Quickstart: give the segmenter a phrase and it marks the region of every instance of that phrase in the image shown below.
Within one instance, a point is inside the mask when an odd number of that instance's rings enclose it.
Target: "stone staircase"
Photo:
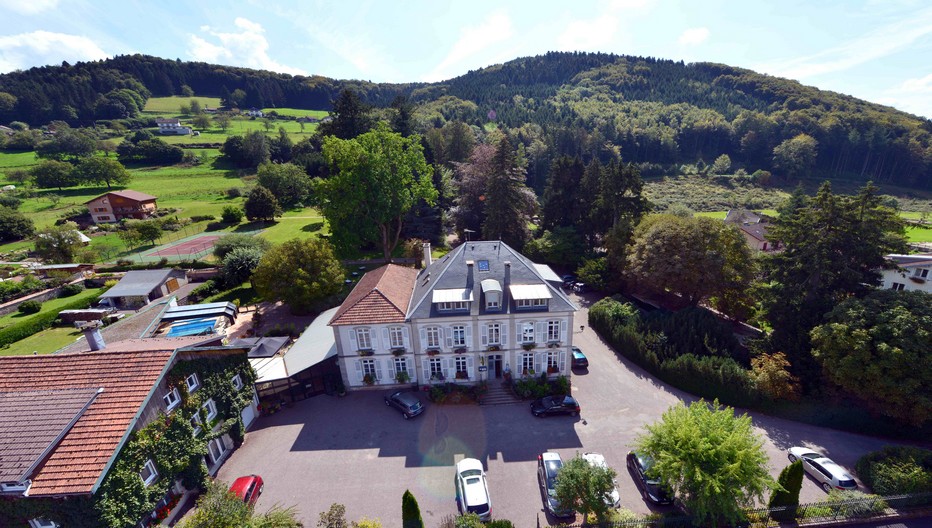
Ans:
[[[529,403],[515,397],[510,389],[506,387],[503,381],[499,380],[493,380],[489,382],[487,392],[481,397],[480,404],[484,406],[491,405],[508,405]]]

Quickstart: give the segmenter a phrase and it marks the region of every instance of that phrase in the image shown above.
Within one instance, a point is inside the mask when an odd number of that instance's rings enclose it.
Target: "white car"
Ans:
[[[482,521],[491,520],[492,505],[488,489],[487,480],[482,464],[478,459],[466,458],[456,464],[455,482],[457,502],[461,514],[476,513]]]
[[[584,453],[581,457],[585,460],[593,467],[608,468],[604,456],[598,453]],[[606,504],[611,507],[616,508],[620,506],[620,496],[616,485],[612,489],[609,495],[604,498]],[[613,479],[613,482],[617,484],[617,480]]]
[[[857,489],[857,484],[853,477],[842,467],[823,455],[804,447],[796,447],[788,449],[788,459],[794,463],[797,459],[801,460],[805,471],[820,483],[821,487],[827,492],[833,489],[844,490],[852,490]]]

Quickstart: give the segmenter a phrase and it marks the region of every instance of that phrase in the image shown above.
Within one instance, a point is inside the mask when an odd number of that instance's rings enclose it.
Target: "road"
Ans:
[[[387,391],[351,393],[343,398],[321,396],[299,403],[275,415],[260,418],[242,445],[223,466],[218,477],[229,483],[239,475],[259,473],[267,484],[256,508],[261,512],[274,504],[296,507],[306,526],[316,525],[319,514],[335,502],[346,506],[348,521],[378,517],[385,528],[400,527],[402,493],[409,488],[418,500],[427,527],[436,527],[444,516],[456,514],[452,466],[463,457],[479,458],[486,466],[495,517],[511,520],[517,528],[557,521],[544,515],[536,473],[537,454],[547,450],[558,452],[566,459],[583,452],[600,452],[617,472],[622,506],[639,513],[657,511],[642,499],[625,466],[625,456],[645,424],[657,421],[669,406],[695,398],[661,383],[627,360],[621,359],[587,326],[573,335],[574,343],[588,353],[591,369],[573,376],[573,395],[581,402],[581,417],[533,418],[525,405],[495,406],[429,406],[423,415],[407,422],[381,401]],[[749,412],[771,462],[770,469],[775,478],[787,463],[786,448],[802,444],[821,451],[850,470],[860,455],[894,442],[785,420]],[[815,502],[826,496],[813,479],[806,477],[801,494],[802,502]],[[576,321],[587,322],[585,301]]]

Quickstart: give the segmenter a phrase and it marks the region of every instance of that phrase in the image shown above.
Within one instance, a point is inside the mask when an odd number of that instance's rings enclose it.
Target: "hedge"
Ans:
[[[860,458],[855,466],[856,472],[863,482],[876,493],[882,495],[891,495],[932,492],[932,451],[918,447],[904,446],[887,446],[880,450],[868,453]]]
[[[83,309],[90,307],[96,299],[93,296],[75,301],[64,306],[58,311],[51,311],[44,313],[40,313],[24,321],[18,322],[5,328],[0,331],[0,346],[6,346],[18,341],[24,339],[51,327],[58,318],[59,311],[66,310]]]

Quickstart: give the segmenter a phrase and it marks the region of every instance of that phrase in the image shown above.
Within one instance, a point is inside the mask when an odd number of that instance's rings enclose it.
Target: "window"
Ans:
[[[516,307],[521,308],[543,307],[547,306],[547,299],[517,299],[516,302]]]
[[[50,521],[44,518],[36,518],[29,521],[30,528],[59,528],[60,525],[52,521]]]
[[[212,420],[216,417],[218,412],[216,404],[213,399],[210,399],[200,407],[206,411],[206,416],[207,420]]]
[[[456,325],[452,327],[452,343],[454,347],[462,347],[466,345],[465,326],[461,325]]]
[[[191,393],[195,392],[199,386],[199,381],[198,377],[196,373],[192,373],[187,377],[185,381],[187,388],[188,392]]]
[[[559,341],[561,340],[560,327],[560,320],[553,320],[548,322],[548,327],[547,340],[550,342]]]
[[[533,322],[527,322],[522,325],[522,343],[535,343],[535,328]]]
[[[195,436],[202,431],[202,426],[201,428],[202,423],[199,414],[195,413],[191,418],[190,422],[194,430],[193,435]]]
[[[467,360],[466,356],[455,356],[455,361],[456,379],[468,379]]]
[[[157,480],[158,474],[154,462],[150,459],[148,459],[139,474],[142,479],[144,483],[147,487]]]
[[[232,383],[234,387],[237,391],[241,390],[244,386],[242,379],[240,374],[236,374],[231,380]]]
[[[107,221],[111,220],[111,217],[108,215],[103,215],[105,216],[100,216],[99,215],[98,220],[103,221]]]
[[[914,270],[914,277],[922,278],[926,278],[928,277],[929,269],[925,268],[918,268]]]
[[[208,442],[209,458],[211,462],[211,465],[216,464],[223,456],[226,453],[227,449],[221,438],[214,438]]]
[[[891,289],[895,291],[900,291],[904,290],[905,286],[906,285],[902,283],[898,283],[894,282],[895,283],[892,283]]]
[[[443,380],[442,362],[440,358],[431,358],[429,361],[431,379],[438,380]]]
[[[439,348],[441,345],[440,331],[439,327],[428,327],[426,330],[426,343],[428,348]]]
[[[371,376],[372,380],[377,380],[378,378],[375,364],[375,360],[371,359],[365,359],[360,361],[361,363],[363,376]]]
[[[397,348],[404,347],[403,331],[402,327],[392,327],[389,329],[390,341],[390,347]]]
[[[171,410],[175,408],[180,402],[180,395],[177,388],[172,388],[168,393],[163,396],[163,400],[166,406],[167,410]]]
[[[559,353],[554,351],[550,351],[547,355],[547,367],[548,373],[552,373],[559,372],[560,368],[559,361]]]
[[[490,265],[488,260],[478,260],[477,263],[478,270],[481,272],[486,272],[490,271]]]
[[[468,310],[468,301],[458,301],[456,302],[444,302],[438,303],[438,307],[440,311],[451,311]]]
[[[94,207],[94,212],[107,212],[108,210],[107,208],[103,207],[96,207],[95,209]]]
[[[487,339],[489,345],[501,345],[501,325],[497,323],[493,323],[488,325],[487,333],[488,333]]]
[[[534,355],[531,353],[521,354],[521,358],[522,374],[532,374],[534,370]]]
[[[396,375],[401,372],[408,373],[407,366],[407,362],[406,358],[400,357],[396,357],[398,358],[394,358],[394,368]]]
[[[499,299],[490,295],[486,299],[486,310],[499,310],[500,306]]]
[[[367,328],[359,328],[355,330],[358,346],[359,349],[372,349],[372,344],[370,330]]]

